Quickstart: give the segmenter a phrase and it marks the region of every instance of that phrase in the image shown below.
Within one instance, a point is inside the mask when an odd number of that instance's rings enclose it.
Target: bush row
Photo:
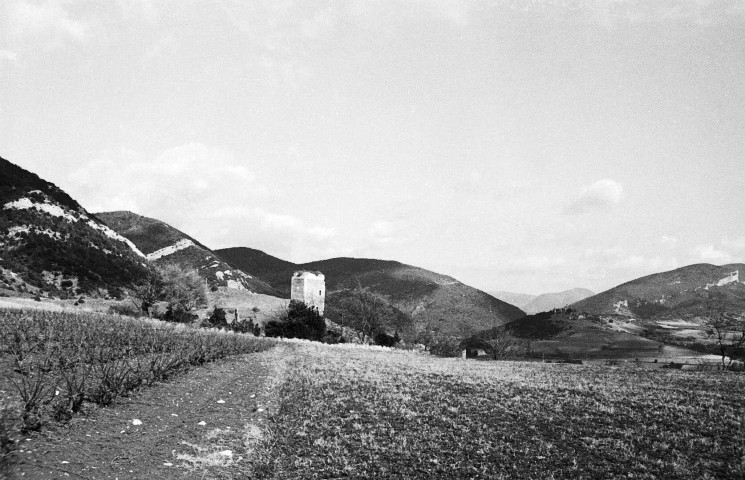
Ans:
[[[18,393],[15,401],[8,405],[0,405],[0,466],[5,463],[19,434],[40,429],[47,421],[67,421],[88,402],[107,406],[118,397],[140,387],[162,381],[176,373],[226,356],[263,351],[274,345],[274,340],[227,332],[204,330],[152,320],[126,318],[109,315],[7,310],[0,312],[0,364],[5,372],[4,382]]]

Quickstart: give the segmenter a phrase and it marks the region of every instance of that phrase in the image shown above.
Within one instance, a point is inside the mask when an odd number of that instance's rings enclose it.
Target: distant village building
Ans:
[[[298,271],[293,274],[291,284],[291,300],[296,300],[317,308],[320,315],[323,315],[325,302],[325,277],[321,272],[315,271]]]

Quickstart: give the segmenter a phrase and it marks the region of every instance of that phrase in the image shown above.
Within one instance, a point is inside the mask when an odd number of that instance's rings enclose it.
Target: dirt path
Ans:
[[[268,414],[276,409],[276,387],[283,378],[288,347],[281,345],[265,352],[229,358],[194,370],[169,382],[144,390],[131,398],[122,400],[112,407],[96,409],[86,417],[76,418],[67,426],[50,429],[21,445],[15,474],[19,478],[48,479],[59,478],[98,479],[244,478],[261,472],[253,472],[253,463],[262,450],[266,433],[264,426]]]

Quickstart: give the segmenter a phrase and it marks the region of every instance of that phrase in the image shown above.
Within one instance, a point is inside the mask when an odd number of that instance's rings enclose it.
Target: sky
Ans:
[[[63,188],[90,211],[128,210],[164,221],[213,248],[247,246],[296,263],[343,256],[391,259],[450,275],[477,288],[537,294],[580,287],[601,291],[637,277],[696,263],[722,264],[745,261],[745,2],[734,0],[459,1],[384,0],[300,1],[4,0],[0,4],[0,155]]]

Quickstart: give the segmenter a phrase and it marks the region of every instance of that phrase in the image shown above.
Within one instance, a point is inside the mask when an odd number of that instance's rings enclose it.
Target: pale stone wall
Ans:
[[[319,272],[298,271],[293,274],[291,286],[291,299],[301,301],[307,305],[317,307],[319,314],[323,315],[325,303],[325,276]]]

